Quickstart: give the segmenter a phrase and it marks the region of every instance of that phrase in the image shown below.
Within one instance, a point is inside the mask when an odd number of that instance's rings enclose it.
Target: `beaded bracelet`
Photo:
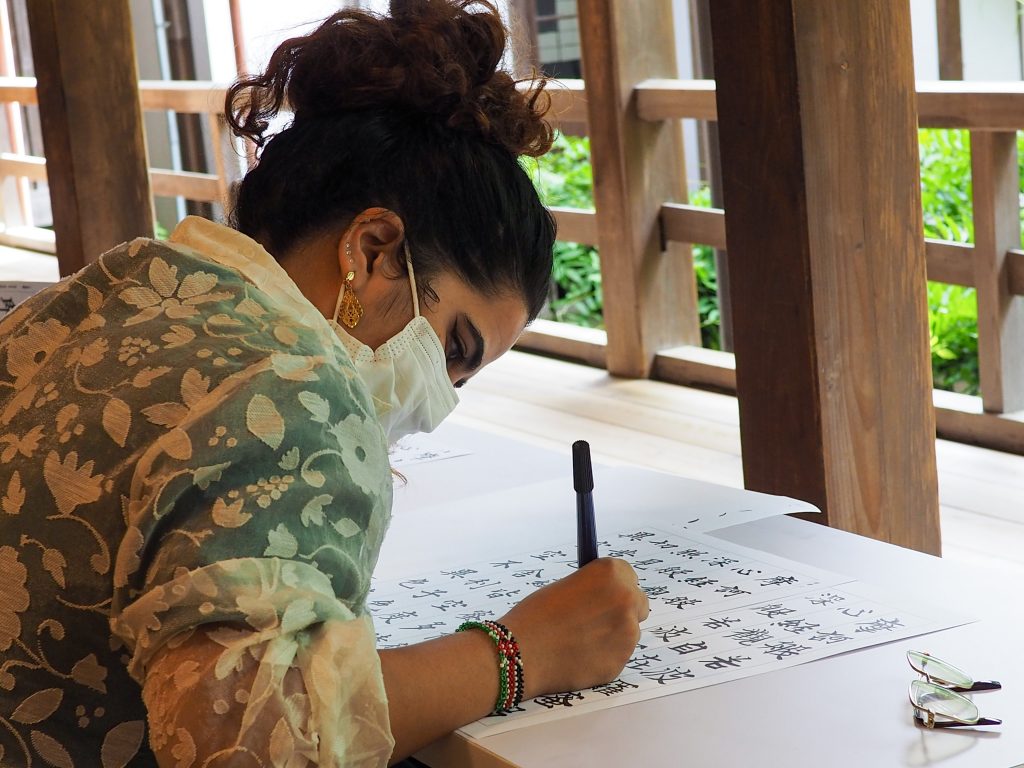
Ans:
[[[487,634],[494,643],[498,652],[499,688],[494,714],[503,714],[518,707],[522,700],[525,681],[522,662],[518,644],[511,632],[506,626],[494,621],[466,621],[457,628],[457,632],[473,629],[477,629]]]

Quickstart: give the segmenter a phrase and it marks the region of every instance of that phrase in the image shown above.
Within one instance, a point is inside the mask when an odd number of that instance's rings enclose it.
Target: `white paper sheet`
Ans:
[[[16,281],[0,281],[0,320],[23,301],[49,285],[51,283]]]
[[[392,467],[398,469],[412,465],[464,456],[470,454],[468,450],[450,446],[426,434],[416,434],[403,437],[389,449],[389,459]]]
[[[590,690],[539,697],[523,703],[520,710],[504,716],[485,718],[462,729],[468,736],[485,737],[549,719],[564,717],[734,680],[853,650],[962,624],[971,620],[919,604],[896,600],[874,588],[842,576],[692,532],[674,532],[646,525],[604,535],[599,545],[601,554],[622,557],[632,562],[651,601],[651,611],[635,654],[617,680]],[[570,573],[576,562],[575,543],[569,543],[374,584],[369,600],[381,648],[398,646],[450,633],[465,619],[497,618],[533,590]]]

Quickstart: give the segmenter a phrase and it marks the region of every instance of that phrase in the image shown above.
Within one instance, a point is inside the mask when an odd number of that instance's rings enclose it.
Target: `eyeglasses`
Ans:
[[[975,681],[961,670],[954,666],[932,656],[926,652],[908,651],[907,658],[911,667],[929,682],[938,684],[958,693],[974,692],[1001,689],[1001,684],[996,681]]]
[[[962,693],[1001,689],[1001,685],[995,681],[975,681],[957,668],[926,653],[911,651],[906,654],[911,667],[926,679],[911,681],[909,693],[910,702],[914,710],[914,717],[928,729],[956,727],[996,725],[1001,724],[1001,720],[982,717],[976,704]]]

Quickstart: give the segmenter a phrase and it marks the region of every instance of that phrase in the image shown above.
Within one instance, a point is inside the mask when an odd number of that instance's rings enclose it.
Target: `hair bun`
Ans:
[[[497,10],[489,0],[393,0],[389,17],[349,9],[335,13],[310,34],[285,41],[275,50],[264,73],[235,83],[228,91],[226,110],[233,131],[263,145],[268,124],[287,101],[294,113],[296,122],[337,113],[385,108],[407,110],[433,118],[454,130],[476,134],[516,155],[540,156],[552,146],[553,130],[543,117],[550,106],[543,77],[533,80],[531,89],[521,92],[514,77],[499,67],[508,36]]]

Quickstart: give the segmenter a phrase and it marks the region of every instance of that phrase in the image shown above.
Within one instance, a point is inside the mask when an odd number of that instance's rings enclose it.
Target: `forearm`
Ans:
[[[395,745],[392,761],[402,759],[441,737],[490,713],[494,709],[498,692],[498,657],[494,644],[484,632],[474,630],[455,633],[448,636],[398,649],[380,651],[380,657],[388,703],[390,722]]]

